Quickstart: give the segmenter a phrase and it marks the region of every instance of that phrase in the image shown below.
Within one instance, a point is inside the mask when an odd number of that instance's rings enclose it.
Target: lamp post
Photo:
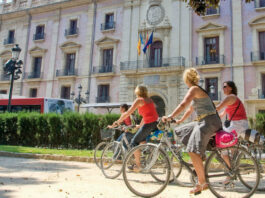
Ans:
[[[7,75],[11,75],[11,81],[9,95],[8,108],[8,112],[11,112],[11,103],[13,87],[14,80],[16,80],[20,78],[19,74],[23,73],[22,72],[21,69],[21,65],[24,63],[20,60],[18,60],[21,50],[17,43],[16,45],[13,49],[12,47],[12,58],[5,63],[4,67],[4,71],[8,72],[7,73]]]
[[[81,96],[82,87],[81,84],[78,86],[78,97],[76,98],[74,98],[75,94],[74,92],[71,93],[71,97],[78,105],[78,113],[80,109],[80,105],[83,103],[86,103],[87,100],[86,100],[82,97]],[[85,94],[86,94],[86,95],[88,99],[89,94],[88,90]]]

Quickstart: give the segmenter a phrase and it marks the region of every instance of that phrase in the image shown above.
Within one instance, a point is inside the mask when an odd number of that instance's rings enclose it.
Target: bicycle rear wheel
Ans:
[[[214,150],[207,160],[205,167],[206,180],[212,193],[218,197],[234,197],[232,198],[250,197],[255,191],[259,183],[259,170],[256,161],[249,152],[242,148],[232,147],[229,148]],[[223,156],[228,156],[231,167],[227,166]],[[227,183],[227,178],[230,178],[230,182]]]
[[[115,142],[112,142],[107,145],[106,146],[102,153],[101,160],[101,169],[104,176],[108,178],[113,179],[117,177],[121,174],[122,170],[122,163],[124,156],[124,155],[121,144],[120,142],[113,141]]]
[[[124,161],[123,166],[123,175],[124,181],[129,190],[138,196],[145,197],[152,197],[157,195],[163,191],[166,187],[169,181],[170,176],[171,172],[171,168],[170,163],[168,157],[164,151],[160,149],[158,149],[156,145],[148,144],[144,144],[133,148],[127,155]],[[141,166],[137,171],[131,170],[136,164],[134,153],[139,151],[141,156],[140,160]]]
[[[100,163],[101,158],[100,157],[102,154],[102,152],[107,144],[107,142],[100,142],[96,147],[94,150],[94,161],[99,168],[102,168],[100,167],[101,165],[101,161]]]

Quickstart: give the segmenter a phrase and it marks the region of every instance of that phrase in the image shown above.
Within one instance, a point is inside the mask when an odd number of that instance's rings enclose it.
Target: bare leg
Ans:
[[[204,169],[203,162],[200,155],[196,153],[190,152],[189,153],[189,154],[191,158],[192,162],[198,177],[198,181],[200,185],[205,184],[205,174]]]
[[[134,154],[136,165],[139,169],[141,167],[140,160],[141,154],[140,150],[136,150],[134,153]],[[139,144],[142,144],[147,143],[144,141]]]

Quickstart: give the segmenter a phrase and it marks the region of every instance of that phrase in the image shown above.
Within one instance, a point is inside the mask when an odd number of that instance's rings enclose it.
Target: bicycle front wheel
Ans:
[[[113,179],[117,177],[121,174],[122,170],[122,163],[124,156],[124,155],[121,144],[122,143],[118,142],[114,141],[114,142],[109,143],[105,148],[102,153],[101,160],[101,169],[104,176],[108,178]]]
[[[208,158],[205,166],[206,180],[212,193],[218,197],[231,197],[235,198],[250,197],[255,191],[259,183],[259,169],[256,161],[249,152],[242,148],[234,147],[219,149],[213,152]]]
[[[102,158],[100,158],[102,154],[102,152],[107,144],[107,142],[100,142],[96,147],[94,150],[94,161],[99,168],[101,168],[101,164],[100,159]]]
[[[124,161],[123,166],[123,174],[124,182],[131,192],[138,196],[145,197],[152,197],[157,195],[163,191],[166,187],[168,183],[170,178],[171,170],[170,162],[167,155],[163,150],[158,148],[156,145],[148,144],[143,144],[145,145],[140,145],[132,149],[127,155]],[[136,165],[137,158],[140,154],[140,161],[141,167],[135,169]]]

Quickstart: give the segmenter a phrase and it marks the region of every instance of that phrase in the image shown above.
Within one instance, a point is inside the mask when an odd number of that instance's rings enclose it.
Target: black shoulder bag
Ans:
[[[227,129],[230,125],[231,121],[238,109],[241,103],[241,101],[239,101],[239,103],[237,107],[230,120],[227,119],[227,115],[226,114],[226,119],[224,123],[224,125]]]

